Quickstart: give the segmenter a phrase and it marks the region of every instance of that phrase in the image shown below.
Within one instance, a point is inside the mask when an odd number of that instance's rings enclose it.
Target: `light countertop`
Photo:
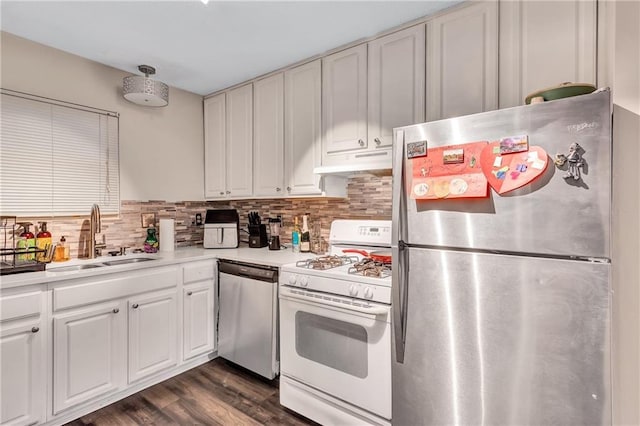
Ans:
[[[205,249],[201,247],[195,247],[179,248],[172,252],[160,252],[153,254],[144,253],[113,257],[105,256],[95,259],[75,259],[65,262],[53,263],[47,266],[47,270],[39,272],[31,272],[12,275],[7,275],[0,277],[0,289],[6,289],[34,285],[53,283],[65,280],[90,277],[113,273],[168,265],[192,261],[211,259],[223,259],[278,267],[314,256],[310,253],[293,253],[291,249],[272,251],[267,248],[250,248],[242,243],[240,248],[232,249]],[[56,268],[83,264],[98,263],[136,257],[146,257],[155,259],[154,261],[108,266],[72,271],[62,271],[56,272]]]

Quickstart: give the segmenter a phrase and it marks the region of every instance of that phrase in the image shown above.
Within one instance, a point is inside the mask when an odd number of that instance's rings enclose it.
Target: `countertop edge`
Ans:
[[[275,267],[280,267],[289,263],[294,263],[298,260],[308,258],[315,255],[308,253],[294,253],[289,250],[272,251],[267,248],[258,249],[246,247],[241,247],[234,249],[206,249],[199,247],[188,247],[169,252],[160,252],[152,254],[146,253],[125,256],[129,258],[140,257],[153,257],[158,259],[155,261],[108,266],[77,271],[59,272],[54,272],[55,268],[39,272],[30,272],[12,275],[7,275],[0,277],[0,290],[16,289],[17,288],[53,284],[63,281],[72,280],[123,272],[141,270],[150,268],[210,259],[212,260],[221,259]],[[114,257],[104,256],[97,259],[76,259],[56,265],[61,267],[87,263],[98,263],[114,259]],[[116,259],[123,259],[119,255]]]

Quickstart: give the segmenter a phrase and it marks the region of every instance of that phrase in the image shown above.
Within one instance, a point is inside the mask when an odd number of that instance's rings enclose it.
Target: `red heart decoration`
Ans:
[[[526,185],[530,183],[544,173],[548,163],[548,156],[543,148],[536,146],[530,146],[528,151],[515,153],[504,154],[500,154],[500,142],[496,141],[485,146],[480,155],[480,162],[481,168],[491,187],[499,194],[503,194]],[[496,161],[499,156],[500,160]]]

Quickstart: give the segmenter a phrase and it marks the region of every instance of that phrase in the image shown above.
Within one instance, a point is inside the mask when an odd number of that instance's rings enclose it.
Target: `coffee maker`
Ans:
[[[278,216],[278,218],[270,218],[269,221],[270,234],[269,241],[269,250],[280,250],[280,236],[281,220]]]

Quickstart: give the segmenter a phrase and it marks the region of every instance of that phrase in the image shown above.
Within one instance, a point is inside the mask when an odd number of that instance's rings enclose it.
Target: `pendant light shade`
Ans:
[[[123,92],[124,98],[133,103],[145,106],[160,107],[168,105],[169,87],[164,83],[148,77],[155,74],[155,68],[147,65],[141,65],[137,67],[146,76],[128,76],[123,79]]]

